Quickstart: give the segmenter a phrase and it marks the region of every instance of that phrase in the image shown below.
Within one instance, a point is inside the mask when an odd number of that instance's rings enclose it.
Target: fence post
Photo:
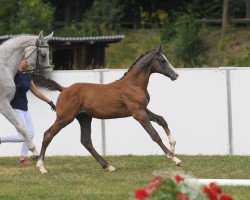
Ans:
[[[227,89],[227,102],[228,118],[228,131],[229,147],[229,155],[233,155],[233,137],[232,120],[232,110],[231,93],[231,69],[225,69],[226,71],[226,81],[227,87],[226,85]]]
[[[102,143],[102,155],[105,156],[106,156],[106,133],[105,120],[103,119],[101,119],[101,127]],[[100,84],[104,84],[104,79],[103,72],[108,70],[106,69],[98,69],[100,76]]]

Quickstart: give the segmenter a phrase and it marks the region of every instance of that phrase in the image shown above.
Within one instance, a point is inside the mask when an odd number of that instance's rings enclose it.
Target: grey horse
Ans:
[[[43,32],[40,32],[39,35],[28,35],[24,34],[16,36],[6,41],[0,45],[0,113],[4,115],[8,120],[23,136],[28,145],[30,151],[32,151],[32,157],[37,159],[38,153],[35,146],[30,139],[27,131],[21,120],[17,117],[14,111],[10,105],[10,102],[13,98],[15,93],[16,87],[14,81],[14,77],[17,72],[20,63],[22,59],[26,59],[31,66],[33,71],[40,71],[46,72],[46,70],[51,70],[50,66],[49,53],[49,48],[48,41],[53,37],[53,32],[49,35],[45,37],[43,36]]]

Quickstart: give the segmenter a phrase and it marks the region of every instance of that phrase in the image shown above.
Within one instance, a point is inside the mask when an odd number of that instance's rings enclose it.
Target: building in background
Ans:
[[[119,42],[124,38],[124,35],[109,35],[111,36],[79,37],[54,37],[49,41],[50,47],[50,54],[52,62],[55,67],[54,70],[81,70],[88,69],[105,68],[105,49],[109,44]],[[0,43],[14,36],[12,35],[5,35],[0,37]]]

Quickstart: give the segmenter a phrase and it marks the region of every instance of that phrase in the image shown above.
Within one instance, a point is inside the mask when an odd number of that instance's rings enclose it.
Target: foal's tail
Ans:
[[[51,79],[46,78],[40,75],[32,74],[31,77],[32,75],[32,79],[34,83],[34,84],[38,86],[46,89],[52,91],[59,91],[61,92],[66,88],[62,86],[53,80]]]

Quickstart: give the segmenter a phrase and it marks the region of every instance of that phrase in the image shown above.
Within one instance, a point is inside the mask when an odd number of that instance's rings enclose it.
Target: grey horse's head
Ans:
[[[50,59],[49,52],[50,54],[48,42],[52,37],[53,36],[53,32],[49,35],[44,37],[43,34],[43,32],[41,31],[38,36],[37,41],[36,39],[35,45],[26,47],[25,50],[24,57],[32,68],[31,70],[32,70],[39,74],[47,77],[51,75],[52,69],[50,62]]]
[[[175,71],[173,67],[170,63],[166,57],[162,52],[162,43],[154,52],[154,56],[153,61],[151,65],[152,67],[151,69],[152,73],[159,73],[164,75],[168,77],[172,80],[174,81],[175,80],[179,77],[179,74]]]

